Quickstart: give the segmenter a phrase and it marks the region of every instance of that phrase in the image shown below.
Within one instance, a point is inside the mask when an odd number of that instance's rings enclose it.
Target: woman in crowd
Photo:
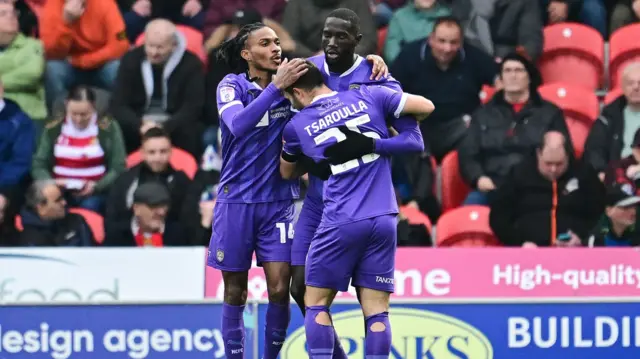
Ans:
[[[96,96],[93,90],[85,86],[80,86],[70,91],[65,103],[65,112],[62,117],[48,124],[40,140],[37,151],[33,158],[32,177],[36,180],[54,178],[59,185],[66,189],[66,199],[70,206],[92,210],[99,213],[103,212],[106,192],[119,174],[125,171],[126,152],[121,131],[116,121],[96,113]]]

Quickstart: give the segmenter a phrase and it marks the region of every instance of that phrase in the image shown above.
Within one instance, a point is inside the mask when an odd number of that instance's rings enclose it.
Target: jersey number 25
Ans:
[[[320,145],[333,137],[338,143],[346,140],[347,136],[336,127],[327,130],[314,138],[316,145]],[[371,118],[367,113],[351,120],[345,122],[346,127],[350,130],[356,132],[361,133],[361,132],[358,126],[371,122]],[[332,174],[337,174],[342,173],[357,167],[360,165],[357,158],[338,165],[334,165],[330,166]],[[381,156],[373,153],[362,156],[360,160],[365,164],[372,162],[378,159]],[[364,135],[371,138],[380,139],[380,135],[372,131],[362,133]]]

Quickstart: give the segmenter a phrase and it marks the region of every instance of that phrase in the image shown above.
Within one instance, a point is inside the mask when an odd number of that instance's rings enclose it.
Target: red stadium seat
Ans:
[[[609,88],[614,88],[618,87],[622,71],[627,64],[631,62],[640,60],[640,44],[637,42],[640,37],[640,24],[636,23],[637,24],[628,25],[617,30],[610,36],[609,43],[609,73],[610,81]]]
[[[20,215],[16,215],[15,220],[15,226],[17,230],[21,232],[24,228],[22,222],[21,217]]]
[[[544,44],[543,53],[539,62],[539,67],[544,83],[555,82],[570,83],[594,90],[600,87],[603,78],[604,58],[604,42],[600,33],[591,27],[576,23],[558,23],[544,28]]]
[[[386,41],[387,31],[388,31],[387,27],[385,27],[378,30],[377,35],[378,40],[377,41],[377,52],[378,56],[383,54],[384,46]]]
[[[612,90],[611,90],[605,95],[604,100],[604,104],[607,105],[615,101],[618,97],[623,95],[622,89],[618,87]]]
[[[427,229],[430,234],[432,229],[432,224],[428,216],[419,210],[412,206],[405,205],[400,207],[401,213],[406,217],[408,222],[413,225],[417,225],[420,224],[424,225]]]
[[[104,241],[105,234],[104,229],[104,218],[99,214],[95,212],[88,210],[80,208],[70,208],[68,212],[79,214],[84,218],[91,230],[95,240],[99,245]]]
[[[538,90],[541,96],[545,99],[555,104],[563,110],[565,118],[571,137],[576,155],[580,157],[583,152],[585,142],[592,125],[599,115],[599,102],[595,93],[591,90],[579,86],[557,83],[542,85]]]
[[[461,205],[471,190],[463,180],[459,172],[458,155],[457,151],[452,151],[443,158],[441,165],[441,180],[442,202],[442,209],[445,211],[455,208]]]
[[[199,31],[187,26],[181,25],[176,25],[179,32],[185,37],[187,50],[199,57],[205,66],[207,65],[207,54],[205,53],[204,46],[203,34]],[[143,45],[144,41],[144,32],[136,40],[135,45],[139,46]]]
[[[493,233],[489,225],[489,207],[483,206],[462,206],[451,211],[444,213],[438,221],[436,228],[436,245],[440,247],[449,247],[454,246],[475,247],[500,246],[499,242]]]
[[[193,179],[198,169],[198,164],[191,154],[177,147],[172,147],[172,153],[170,159],[170,164],[177,170],[181,170],[191,179]],[[127,158],[126,163],[128,168],[133,167],[138,164],[142,161],[142,156],[140,150],[138,150],[130,154]]]
[[[483,85],[483,86],[479,94],[482,104],[485,104],[489,102],[497,91],[494,87],[487,85]]]

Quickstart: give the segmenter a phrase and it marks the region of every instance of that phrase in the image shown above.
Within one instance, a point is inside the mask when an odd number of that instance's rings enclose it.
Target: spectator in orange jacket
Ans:
[[[67,89],[75,85],[86,85],[95,86],[110,90],[115,80],[121,56],[125,54],[130,46],[126,36],[124,21],[114,0],[48,0],[43,8],[40,20],[40,35],[48,62],[46,67],[45,84],[49,109],[57,97],[64,95]]]

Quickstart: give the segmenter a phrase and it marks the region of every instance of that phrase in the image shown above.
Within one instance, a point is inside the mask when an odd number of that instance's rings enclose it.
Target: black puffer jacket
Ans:
[[[489,176],[498,187],[504,182],[504,178],[515,164],[519,163],[525,154],[529,153],[540,144],[543,136],[547,132],[553,130],[561,132],[570,140],[569,134],[562,111],[555,105],[542,99],[537,92],[532,92],[529,100],[519,112],[515,113],[512,106],[504,100],[504,92],[497,92],[491,101],[474,113],[466,137],[459,148],[459,162],[461,174],[464,179],[472,188],[476,188],[477,180],[482,176]]]
[[[520,246],[525,242],[532,242],[540,246],[550,246],[557,236],[570,230],[580,238],[585,239],[604,211],[605,190],[596,173],[591,166],[580,161],[572,161],[567,170],[555,183],[543,177],[538,170],[536,154],[532,153],[513,169],[504,185],[496,190],[492,199],[490,217],[490,225],[495,234],[507,246]]]
[[[605,170],[610,163],[621,159],[621,155],[624,144],[624,110],[627,104],[627,100],[624,96],[620,96],[617,100],[604,107],[600,116],[593,125],[586,140],[585,147],[584,157],[597,171],[601,172]]]

